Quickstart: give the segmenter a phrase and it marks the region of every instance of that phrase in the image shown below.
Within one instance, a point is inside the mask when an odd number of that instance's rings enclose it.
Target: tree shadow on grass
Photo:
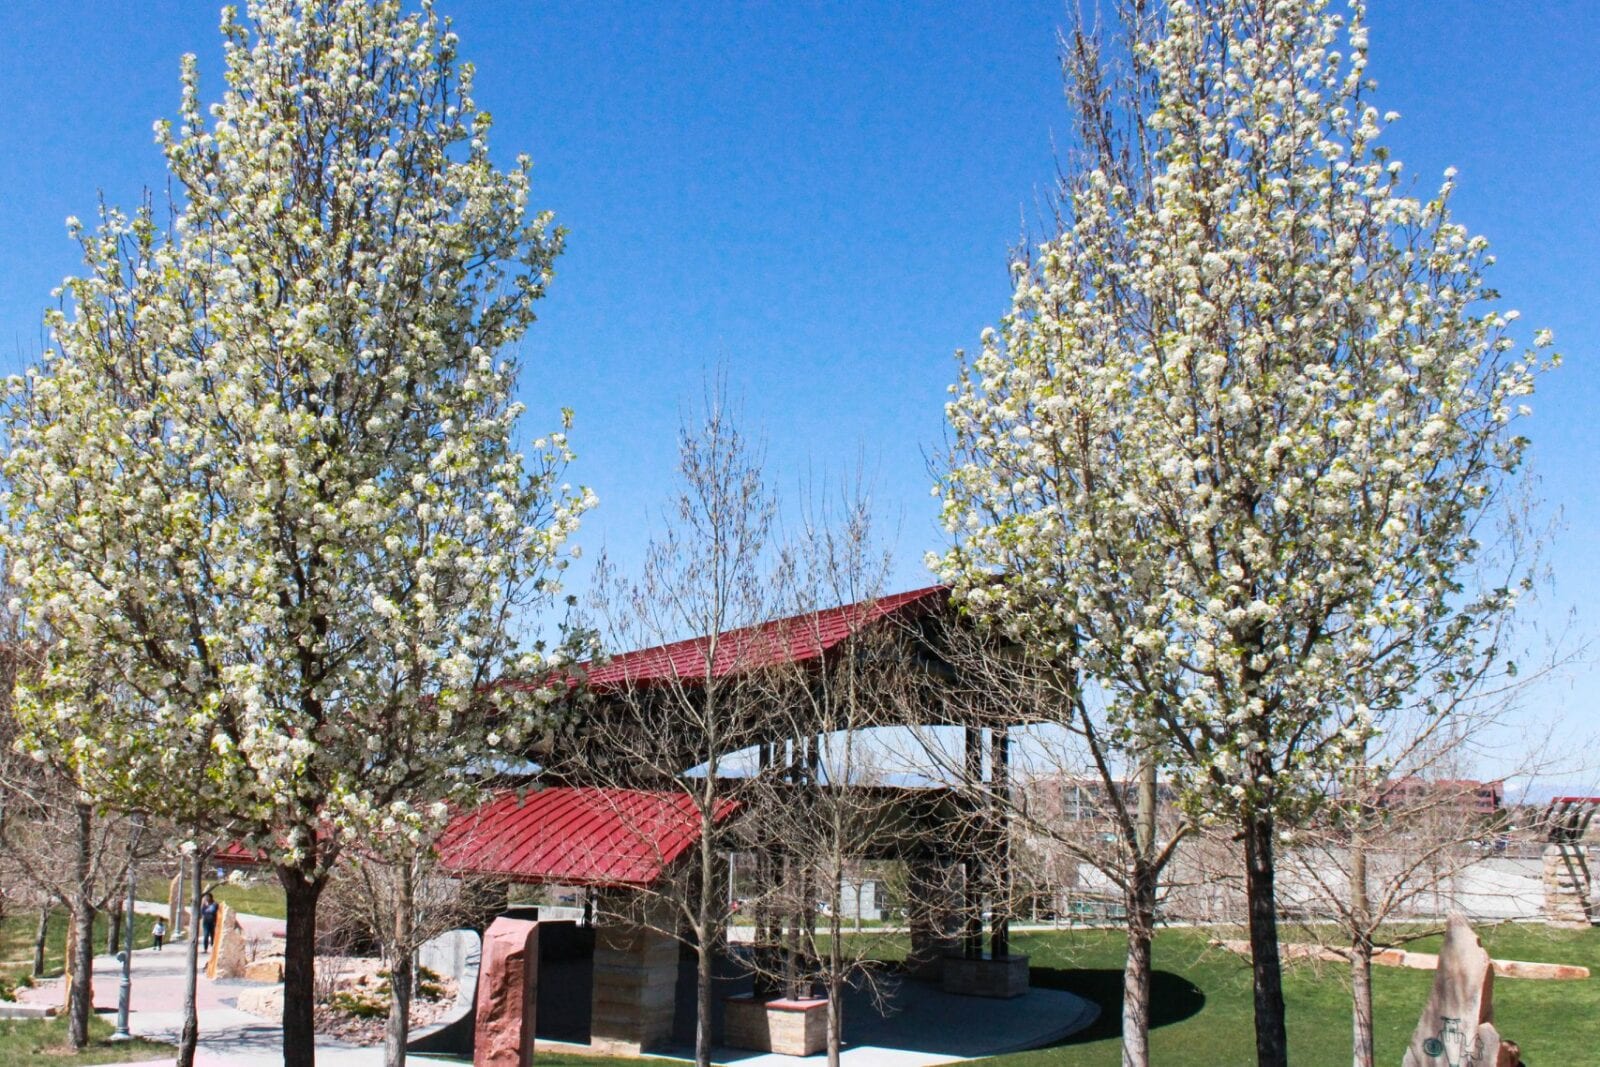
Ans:
[[[1091,1025],[1050,1046],[1082,1044],[1105,1040],[1120,1040],[1122,1033],[1123,972],[1119,969],[1035,968],[1031,975],[1031,984],[1036,987],[1062,990],[1088,999],[1100,1007],[1100,1015]],[[1157,970],[1152,973],[1151,1006],[1151,1028],[1155,1029],[1190,1018],[1202,1010],[1207,998],[1200,988],[1183,976],[1167,971]]]

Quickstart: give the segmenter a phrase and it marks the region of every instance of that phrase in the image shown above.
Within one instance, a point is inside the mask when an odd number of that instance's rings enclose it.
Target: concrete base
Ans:
[[[803,1057],[822,1052],[827,1046],[828,1003],[826,999],[788,1000],[758,1000],[748,994],[724,999],[724,1044],[731,1047]]]
[[[944,958],[941,985],[942,992],[958,995],[1005,999],[1021,996],[1029,990],[1029,956],[1012,954],[996,960],[988,957],[972,958],[951,954]]]

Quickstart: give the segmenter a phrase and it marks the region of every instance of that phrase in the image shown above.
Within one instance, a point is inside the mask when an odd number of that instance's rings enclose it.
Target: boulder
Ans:
[[[474,1067],[531,1067],[534,1049],[538,958],[538,923],[529,920],[497,918],[483,935],[475,1020]]]
[[[282,957],[268,957],[253,961],[244,966],[242,977],[250,981],[268,983],[281,983],[283,979],[284,961]]]
[[[222,904],[218,913],[216,931],[206,969],[207,977],[214,980],[219,977],[232,978],[244,976],[250,957],[243,928],[234,909],[226,904]]]
[[[237,998],[236,1003],[238,1010],[266,1018],[276,1020],[281,1019],[283,1006],[283,987],[278,985],[242,989]]]
[[[1454,912],[1450,917],[1439,956],[1433,987],[1403,1060],[1403,1067],[1516,1067],[1518,1060],[1515,1044],[1503,1042],[1493,1024],[1492,988],[1494,971],[1493,962],[1462,915]]]

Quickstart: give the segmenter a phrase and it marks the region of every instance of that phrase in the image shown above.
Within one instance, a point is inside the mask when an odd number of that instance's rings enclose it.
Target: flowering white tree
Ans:
[[[1086,152],[1068,176],[1059,231],[1016,267],[1013,309],[962,370],[948,408],[953,450],[941,485],[945,522],[958,541],[939,565],[970,610],[1103,685],[1113,713],[1138,748],[1164,753],[1195,817],[1235,820],[1245,845],[1259,1062],[1282,1065],[1287,1057],[1274,905],[1273,850],[1279,819],[1298,816],[1317,784],[1354,760],[1391,713],[1480,679],[1497,621],[1515,605],[1517,582],[1478,584],[1479,532],[1526,447],[1511,428],[1545,358],[1516,354],[1483,273],[1492,258],[1448,212],[1454,174],[1425,202],[1404,194],[1399,166],[1378,142],[1385,122],[1371,104],[1362,4],[1342,17],[1317,0],[1173,0],[1161,14],[1129,0],[1122,49],[1067,68]]]
[[[562,235],[528,205],[529,161],[497,171],[455,36],[425,2],[419,14],[364,0],[259,0],[242,22],[224,13],[227,92],[206,112],[192,56],[183,62],[181,119],[155,127],[179,198],[169,233],[160,233],[148,208],[130,217],[103,209],[98,229],[79,233],[87,267],[48,318],[55,345],[11,391],[5,546],[29,625],[50,635],[40,683],[19,693],[19,711],[39,746],[71,733],[73,758],[138,806],[162,812],[164,797],[201,789],[200,806],[237,819],[273,857],[287,897],[284,1061],[311,1064],[315,909],[331,863],[350,835],[421,838],[453,800],[476,789],[475,769],[547,725],[538,687],[484,687],[499,674],[547,670],[560,653],[517,647],[518,612],[548,596],[588,494],[562,485],[567,423],[523,454],[516,446],[515,364],[500,354],[531,325]],[[111,690],[81,684],[103,675]]]

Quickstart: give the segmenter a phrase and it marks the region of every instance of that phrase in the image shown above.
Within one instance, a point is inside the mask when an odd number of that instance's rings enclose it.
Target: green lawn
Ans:
[[[212,890],[216,899],[243,913],[279,919],[286,918],[285,898],[281,886],[269,875],[245,885],[219,884]],[[162,878],[149,878],[140,882],[139,893],[141,899],[166,903],[169,896],[170,883]],[[185,887],[183,904],[186,909],[190,903],[187,898],[189,890]]]
[[[1209,931],[1174,929],[1161,931],[1155,946],[1153,1060],[1172,1067],[1247,1064],[1255,1060],[1250,977],[1247,961],[1208,946]],[[1030,954],[1035,985],[1069,990],[1099,1002],[1103,1011],[1097,1023],[1062,1046],[982,1060],[996,1067],[1048,1067],[1070,1061],[1074,1067],[1114,1067],[1120,1063],[1120,987],[1123,944],[1120,931],[1017,933],[1013,950]],[[1591,1063],[1600,1042],[1600,976],[1581,982],[1502,979],[1494,983],[1496,1027],[1521,1045],[1526,1063]],[[1298,1067],[1343,1067],[1350,1062],[1350,1017],[1347,969],[1330,965],[1295,964],[1285,974],[1291,1060]],[[1374,969],[1376,1058],[1379,1063],[1398,1063],[1427,998],[1433,972],[1378,967]],[[1585,965],[1600,975],[1600,930],[1559,931],[1537,926],[1510,926],[1482,931],[1484,945],[1495,957]],[[1437,951],[1437,939],[1407,946],[1418,951]]]
[[[280,919],[286,918],[286,905],[282,888],[274,880],[244,885],[220,885],[213,892],[217,900],[243,913]]]
[[[119,1042],[106,1041],[114,1029],[113,1024],[99,1015],[90,1019],[90,1044],[81,1051],[74,1053],[67,1036],[67,1021],[64,1016],[46,1020],[0,1020],[0,1063],[8,1065],[35,1064],[101,1064],[167,1058],[173,1055],[173,1046],[139,1039]]]
[[[37,914],[28,912],[14,912],[0,922],[0,978],[8,984],[31,971],[34,938],[37,931]],[[46,942],[46,976],[57,976],[63,972],[65,941],[69,919],[66,910],[56,908],[50,919]],[[135,927],[136,947],[148,947],[151,943],[150,930],[154,920],[152,916],[139,915]],[[102,913],[96,916],[95,948],[97,955],[104,950],[109,918]]]

